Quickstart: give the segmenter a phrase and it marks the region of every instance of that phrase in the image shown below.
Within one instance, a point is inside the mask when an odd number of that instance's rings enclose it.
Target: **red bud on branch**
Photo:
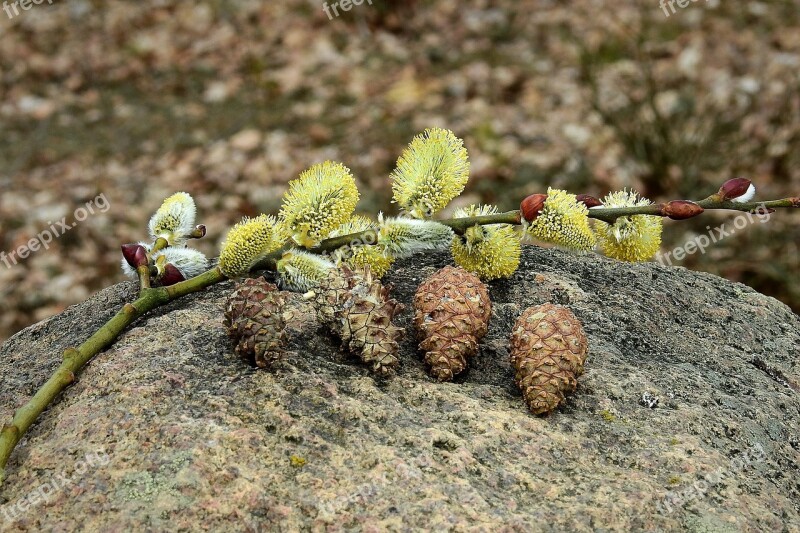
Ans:
[[[528,222],[533,222],[539,215],[548,196],[545,194],[534,194],[527,197],[521,202],[520,209],[523,218]]]
[[[723,201],[728,201],[738,199],[744,196],[747,197],[742,201],[746,201],[752,198],[755,193],[755,187],[753,186],[751,181],[745,178],[735,178],[727,181],[722,185],[718,192],[719,197]]]
[[[158,280],[158,284],[162,286],[166,286],[173,285],[179,282],[186,281],[183,275],[173,264],[166,264],[163,270],[163,274]]]
[[[704,208],[694,202],[686,200],[676,200],[665,204],[662,209],[662,215],[670,218],[674,220],[682,220],[691,218],[699,215],[704,212]]]
[[[602,206],[604,204],[600,200],[590,195],[586,194],[580,194],[576,196],[577,201],[585,204],[589,208],[598,206]]]
[[[121,246],[122,254],[127,263],[134,269],[148,264],[148,260],[146,250],[142,245],[136,244],[126,244]]]

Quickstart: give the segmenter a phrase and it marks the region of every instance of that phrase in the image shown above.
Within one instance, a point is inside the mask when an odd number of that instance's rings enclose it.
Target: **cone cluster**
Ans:
[[[261,279],[252,279],[248,278],[238,284],[226,303],[225,322],[229,335],[236,343],[235,352],[248,363],[259,368],[269,368],[280,358],[285,346],[285,322],[281,311],[287,300],[276,286]]]
[[[449,381],[466,369],[468,359],[477,353],[479,340],[487,333],[489,320],[491,313],[491,302],[487,288],[476,275],[463,269],[447,266],[433,274],[419,286],[414,298],[415,312],[414,322],[421,339],[419,347],[426,352],[425,361],[429,366],[431,375],[441,381]]]
[[[588,340],[580,322],[570,310],[562,306],[551,304],[545,304],[526,309],[516,322],[511,334],[511,362],[516,371],[515,379],[531,412],[535,414],[548,414],[564,401],[565,395],[574,391],[577,386],[577,377],[582,374],[588,350]]]
[[[403,307],[395,300],[389,298],[389,289],[373,278],[369,269],[353,271],[344,265],[341,269],[333,269],[317,290],[317,312],[319,321],[341,337],[343,344],[354,354],[358,355],[363,362],[368,364],[375,373],[384,376],[391,375],[398,364],[399,341],[404,330],[393,325],[391,320]]]

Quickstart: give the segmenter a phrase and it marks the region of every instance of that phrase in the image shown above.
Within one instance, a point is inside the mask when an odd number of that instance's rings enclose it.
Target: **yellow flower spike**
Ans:
[[[509,224],[491,224],[489,225],[477,225],[467,229],[463,236],[455,235],[452,241],[451,250],[455,262],[463,268],[478,275],[483,280],[489,280],[507,277],[511,276],[518,268],[521,254],[521,242],[519,233]],[[498,212],[496,207],[489,205],[478,206],[472,205],[466,208],[461,208],[455,211],[453,218],[473,217],[494,214]]]
[[[599,247],[605,255],[619,260],[631,262],[639,262],[651,259],[660,249],[663,224],[663,217],[647,215],[635,215],[618,218],[612,225],[597,219],[595,226]],[[640,198],[637,192],[623,190],[608,194],[603,201],[603,207],[610,208],[642,206],[651,205],[651,201],[645,198]]]
[[[276,250],[282,245],[282,241],[276,237],[276,221],[274,217],[263,214],[255,218],[245,217],[230,229],[221,247],[219,262],[219,267],[227,277],[232,278],[245,274],[260,260],[271,252]]]
[[[376,245],[366,245],[362,246],[354,247],[350,256],[343,261],[354,270],[369,266],[374,278],[380,278],[388,272],[394,262],[394,257],[385,254],[381,247]]]
[[[422,251],[446,249],[450,245],[453,235],[452,229],[438,222],[400,217],[392,217],[384,220],[381,212],[378,218],[379,225],[378,238],[378,245],[383,249],[384,254],[397,258],[409,257],[415,253]]]
[[[347,167],[340,163],[331,161],[327,161],[314,165],[300,174],[299,178],[291,181],[279,215],[282,223],[295,243],[306,248],[315,246],[341,224],[347,221],[352,214],[359,199],[359,194],[354,178]]]
[[[396,168],[392,174],[393,200],[407,216],[415,218],[428,218],[445,206],[462,192],[468,180],[470,165],[467,152],[462,141],[452,131],[439,128],[430,128],[415,137],[398,159]]]
[[[279,287],[298,292],[306,292],[318,286],[328,275],[331,270],[336,268],[335,264],[322,256],[299,250],[291,250],[284,253],[282,257],[277,263],[277,270],[279,277]]]
[[[525,224],[527,234],[539,240],[568,248],[587,251],[593,249],[596,243],[596,238],[589,225],[588,208],[582,203],[578,202],[575,195],[559,189],[548,188],[547,197],[536,219]]]
[[[196,205],[193,199],[187,192],[177,192],[166,199],[149,221],[149,232],[154,241],[162,237],[172,246],[182,245],[195,228]]]
[[[362,268],[368,265],[375,278],[380,278],[386,273],[394,262],[394,258],[386,253],[382,247],[372,244],[355,242],[350,245],[338,249],[330,255],[337,265],[344,263],[354,269]],[[334,237],[361,232],[371,229],[377,229],[378,224],[367,217],[362,215],[354,215],[349,221],[341,225],[331,233],[329,237]]]

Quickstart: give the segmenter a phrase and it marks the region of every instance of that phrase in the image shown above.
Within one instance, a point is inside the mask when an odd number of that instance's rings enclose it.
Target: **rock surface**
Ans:
[[[290,332],[292,351],[274,372],[252,370],[235,357],[223,326],[223,304],[233,285],[231,281],[179,301],[141,319],[105,352],[96,357],[54,406],[46,411],[12,456],[6,484],[0,490],[0,529],[29,531],[370,530],[645,531],[798,531],[800,508],[798,473],[800,394],[800,319],[784,305],[746,287],[710,275],[652,264],[626,265],[595,256],[529,247],[524,252],[522,269],[512,279],[490,284],[494,304],[490,329],[468,371],[451,383],[437,383],[427,376],[411,330],[402,345],[401,368],[394,380],[376,381],[361,364],[339,351],[337,341],[316,328],[311,318],[299,319]],[[545,302],[566,304],[584,323],[591,349],[577,392],[549,418],[531,417],[514,385],[508,354],[509,329],[524,307]],[[107,289],[83,303],[17,334],[0,349],[0,415],[3,421],[45,381],[65,347],[79,343],[134,295],[134,285],[126,282]],[[447,262],[445,255],[430,255],[399,263],[386,278],[395,284],[394,295],[409,307],[399,315],[403,326],[411,325],[410,301],[420,280]]]

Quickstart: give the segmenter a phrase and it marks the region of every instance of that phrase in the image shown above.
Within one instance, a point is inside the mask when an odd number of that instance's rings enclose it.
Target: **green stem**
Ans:
[[[217,267],[194,278],[168,287],[152,288],[142,288],[140,297],[132,303],[125,304],[120,311],[77,348],[69,348],[64,351],[62,363],[46,382],[29,401],[15,412],[13,419],[0,430],[0,484],[3,480],[5,467],[14,448],[36,419],[55,398],[75,380],[75,375],[96,355],[114,342],[121,332],[138,318],[151,310],[179,297],[201,290],[227,279]]]
[[[707,210],[732,210],[746,212],[750,212],[763,207],[768,208],[795,208],[800,207],[800,198],[786,198],[777,200],[758,202],[749,202],[741,203],[729,201],[721,201],[718,197],[712,196],[695,203]],[[589,210],[589,217],[611,223],[621,216],[643,215],[665,216],[663,212],[664,204],[650,204],[652,205],[620,208],[610,208],[598,207]]]

